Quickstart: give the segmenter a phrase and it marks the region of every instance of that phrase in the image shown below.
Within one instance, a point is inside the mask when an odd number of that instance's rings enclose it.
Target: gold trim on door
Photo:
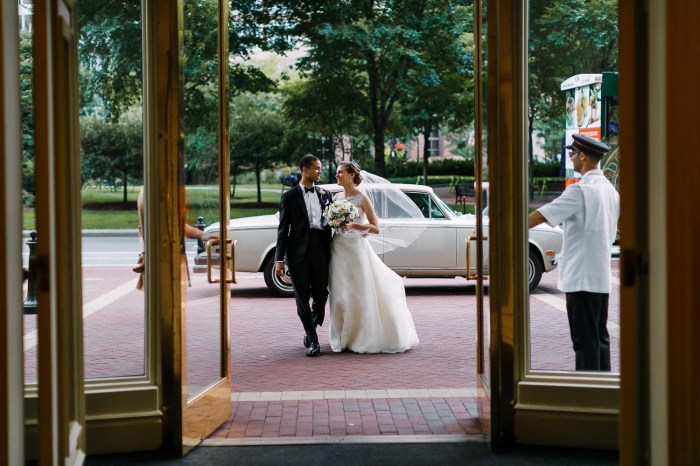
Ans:
[[[146,262],[162,264],[157,272],[146,276],[148,306],[157,306],[160,319],[164,436],[165,448],[185,454],[228,418],[231,405],[231,395],[228,313],[231,286],[225,280],[215,285],[219,302],[219,344],[218,379],[200,392],[187,394],[186,305],[185,294],[188,286],[184,242],[185,205],[183,116],[184,112],[184,39],[183,0],[157,0],[144,3],[146,36],[149,40],[148,49],[155,59],[148,62],[149,86],[154,86],[154,100],[147,109],[147,121],[157,122],[155,149],[148,156],[146,166],[147,202],[154,207],[146,223]],[[228,1],[218,0],[218,90],[218,175],[219,209],[218,218],[222,225],[227,225],[229,217],[228,82]],[[218,270],[222,278],[227,277],[228,260],[222,260]],[[218,241],[227,245],[227,229],[222,227]]]

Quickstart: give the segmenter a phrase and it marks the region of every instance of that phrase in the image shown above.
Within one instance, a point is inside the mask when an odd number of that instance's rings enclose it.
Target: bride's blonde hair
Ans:
[[[343,167],[349,173],[353,175],[353,182],[356,186],[360,184],[363,179],[360,173],[361,169],[359,165],[355,162],[350,161],[346,162],[341,162],[339,165]]]

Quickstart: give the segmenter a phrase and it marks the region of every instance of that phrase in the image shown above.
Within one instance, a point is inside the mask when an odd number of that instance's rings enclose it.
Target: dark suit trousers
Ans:
[[[298,315],[310,340],[318,343],[318,338],[316,330],[316,325],[322,325],[325,315],[325,307],[328,296],[328,273],[330,256],[328,245],[327,232],[315,229],[310,229],[309,238],[303,262],[296,264],[289,264],[289,270],[295,294]]]
[[[605,293],[574,292],[566,294],[567,310],[571,336],[576,357],[576,370],[583,371],[611,371],[610,356],[610,347],[609,334],[607,329],[608,311],[608,301],[609,295]]]

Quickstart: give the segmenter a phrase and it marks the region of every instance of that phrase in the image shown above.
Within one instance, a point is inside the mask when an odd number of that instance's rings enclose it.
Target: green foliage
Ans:
[[[81,118],[81,149],[82,155],[81,176],[83,181],[90,180],[108,180],[113,187],[119,179],[123,188],[123,202],[127,203],[127,189],[129,180],[140,181],[143,175],[143,158],[142,154],[143,136],[140,116],[127,114],[118,121],[113,123],[106,122],[96,117],[88,116]]]
[[[559,87],[562,82],[573,75],[585,73],[598,73],[617,70],[618,38],[618,0],[533,0],[530,4],[531,23],[529,49],[529,116],[533,125],[539,128],[560,127],[557,135],[550,133],[554,141],[548,141],[547,146],[556,146],[564,133],[565,98]]]
[[[110,121],[116,121],[123,112],[141,100],[142,63],[141,2],[136,0],[106,1],[89,0],[80,2],[78,21],[80,30],[78,56],[80,68],[81,106],[82,113],[100,114]]]
[[[550,159],[545,161],[535,161],[531,164],[530,169],[533,177],[560,177],[560,161],[557,159]]]
[[[20,95],[21,117],[22,141],[23,203],[26,207],[30,207],[34,205],[34,199],[36,191],[35,185],[34,166],[35,154],[34,131],[34,111],[32,85],[33,70],[32,49],[32,35],[26,31],[20,31],[20,62],[19,66],[20,72]]]
[[[303,42],[308,46],[308,55],[297,63],[302,75],[324,83],[333,83],[328,99],[338,96],[358,95],[354,106],[361,116],[374,148],[374,171],[381,175],[385,174],[385,163],[382,151],[386,133],[405,133],[402,128],[391,126],[399,121],[393,119],[395,110],[402,105],[418,104],[413,97],[421,89],[431,92],[444,91],[448,74],[457,77],[466,60],[452,60],[453,56],[465,57],[463,8],[447,0],[365,2],[361,1],[331,2],[316,0],[280,0],[266,3],[267,11],[274,11],[276,15],[273,30],[277,34]],[[420,101],[428,102],[427,97]]]
[[[255,172],[257,180],[257,186],[261,184],[260,174],[263,170],[272,167],[277,163],[289,163],[289,157],[285,145],[285,123],[281,110],[280,100],[278,96],[267,94],[256,95],[244,94],[235,98],[233,102],[234,109],[231,120],[231,164],[235,174],[247,170]],[[258,189],[258,203],[262,202],[260,189]]]
[[[465,176],[474,176],[474,167],[473,160],[459,159],[434,159],[429,162],[429,170],[431,175],[452,176],[456,175]],[[416,161],[408,161],[404,158],[389,158],[386,166],[387,172],[387,176],[392,179],[399,178],[411,178],[415,183],[415,178],[423,174],[423,163]]]
[[[84,113],[99,114],[111,121],[116,121],[120,115],[142,99],[141,0],[85,0],[80,2],[79,15],[79,58],[81,85],[81,108]],[[185,77],[185,114],[189,116],[189,121],[209,122],[217,116],[216,109],[205,95],[216,82],[217,70],[217,0],[187,0],[183,2],[184,11]],[[235,16],[239,11],[246,11],[255,0],[243,0],[236,3],[237,10],[230,10],[229,46],[230,54],[243,60],[230,60],[229,81],[233,92],[270,90],[275,84],[259,70],[244,63],[252,48],[265,46],[266,41],[257,35],[259,26],[264,24],[264,18],[247,15]],[[188,126],[188,132],[196,131]],[[257,26],[254,21],[262,21]]]

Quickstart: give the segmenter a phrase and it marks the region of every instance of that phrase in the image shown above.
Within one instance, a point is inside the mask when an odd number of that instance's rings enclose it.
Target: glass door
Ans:
[[[184,291],[181,319],[183,429],[183,454],[195,446],[229,417],[231,402],[228,317],[230,296],[230,285],[233,281],[234,243],[227,238],[227,228],[220,228],[220,235],[210,236],[203,228],[213,223],[228,225],[230,204],[229,195],[228,90],[228,4],[226,0],[185,0],[183,20],[184,40],[184,110],[182,123],[184,128],[184,232],[181,249],[186,270],[181,282]]]
[[[489,268],[488,263],[488,232],[489,228],[488,213],[488,190],[487,115],[487,95],[486,40],[487,24],[486,20],[487,0],[474,1],[474,88],[475,194],[476,229],[473,236],[467,238],[467,277],[476,279],[477,357],[477,374],[480,382],[481,416],[484,431],[490,433],[491,417],[490,403],[491,395],[490,348],[491,334],[489,301],[485,286]]]

